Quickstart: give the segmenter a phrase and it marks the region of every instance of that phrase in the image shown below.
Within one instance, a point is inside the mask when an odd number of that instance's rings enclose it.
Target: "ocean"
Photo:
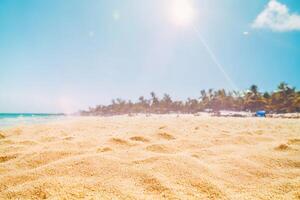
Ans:
[[[10,127],[12,126],[19,125],[34,124],[43,123],[55,120],[59,118],[61,118],[65,116],[64,114],[56,114],[36,113],[0,113],[0,128]]]

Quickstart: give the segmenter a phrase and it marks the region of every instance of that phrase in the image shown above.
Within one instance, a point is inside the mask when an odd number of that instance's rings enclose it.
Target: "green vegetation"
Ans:
[[[81,115],[112,115],[136,113],[156,113],[160,114],[173,113],[195,113],[207,110],[211,110],[215,112],[222,110],[243,111],[250,111],[254,112],[258,110],[265,110],[271,113],[287,113],[300,112],[300,91],[298,91],[284,82],[279,84],[277,91],[261,93],[256,85],[252,85],[248,90],[244,92],[230,91],[228,92],[223,89],[217,90],[209,89],[208,91],[202,90],[198,99],[193,99],[189,98],[185,101],[173,101],[169,94],[164,94],[163,98],[159,99],[154,92],[151,92],[151,99],[145,99],[143,96],[139,97],[138,101],[134,103],[131,101],[126,101],[119,98],[115,100],[114,99],[110,105],[99,105],[94,108],[91,108],[87,111],[81,111]]]

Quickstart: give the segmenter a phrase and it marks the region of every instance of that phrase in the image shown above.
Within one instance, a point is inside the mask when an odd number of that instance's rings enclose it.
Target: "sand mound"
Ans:
[[[161,126],[157,129],[161,130],[167,128],[166,126]]]
[[[227,199],[226,195],[222,192],[222,190],[218,188],[218,187],[207,181],[203,181],[199,180],[197,181],[191,182],[191,186],[195,188],[202,196],[203,194],[203,198],[210,199]]]
[[[0,139],[4,139],[5,138],[4,133],[0,131]]]
[[[112,149],[108,147],[103,147],[105,148],[99,148],[98,147],[97,152],[102,152],[100,153],[112,151]]]
[[[293,145],[300,145],[300,139],[289,139],[288,144]]]
[[[176,138],[172,135],[164,132],[165,133],[159,133],[158,136],[163,139],[168,140],[172,140]]]
[[[285,151],[289,149],[290,149],[288,145],[284,144],[281,144],[274,149],[280,151]]]
[[[113,144],[118,145],[130,146],[130,143],[127,141],[123,139],[117,138],[113,138],[110,140]]]
[[[146,147],[146,150],[153,152],[160,153],[173,153],[173,150],[165,145],[159,144],[153,144],[155,145],[150,145]]]
[[[154,177],[149,176],[145,175],[147,176],[143,175],[145,176],[140,176],[140,180],[139,181],[142,186],[143,187],[145,188],[145,192],[152,193],[159,195],[162,195],[164,197],[168,196],[172,196],[171,191],[170,189],[163,185],[161,181],[158,179]]]
[[[15,159],[16,157],[17,156],[10,155],[6,155],[4,156],[0,156],[0,163],[8,161],[12,159]]]
[[[133,136],[135,137],[131,137],[130,140],[141,142],[149,142],[150,140],[144,137],[140,136]]]
[[[101,118],[94,117],[78,118],[53,122],[48,124],[19,127],[15,127],[0,133],[0,199],[237,199],[300,199],[300,135],[300,121],[297,119],[213,118],[188,115],[163,115],[152,115],[150,116],[124,116]]]

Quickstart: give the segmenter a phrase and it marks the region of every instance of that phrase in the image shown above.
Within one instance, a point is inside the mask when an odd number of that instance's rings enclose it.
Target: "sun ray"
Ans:
[[[196,26],[193,26],[193,28],[199,39],[202,44],[205,48],[213,62],[217,67],[223,75],[230,86],[232,90],[238,90],[238,88],[237,86],[227,73],[222,65],[219,61],[215,54],[205,40]]]

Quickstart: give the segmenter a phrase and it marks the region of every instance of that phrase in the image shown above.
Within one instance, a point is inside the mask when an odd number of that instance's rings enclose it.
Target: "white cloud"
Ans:
[[[259,14],[255,20],[252,25],[253,28],[257,28],[258,29],[263,28],[270,29],[274,31],[286,32],[289,31],[296,31],[296,30],[300,31],[300,15],[295,13],[290,13],[289,9],[286,5],[281,3],[276,0],[270,0],[270,1],[264,10]]]
[[[244,30],[243,35],[248,36],[250,33],[247,31],[245,31]]]

